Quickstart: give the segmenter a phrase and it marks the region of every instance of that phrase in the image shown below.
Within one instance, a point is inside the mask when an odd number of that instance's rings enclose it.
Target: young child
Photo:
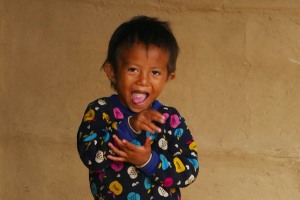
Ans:
[[[193,138],[183,118],[175,108],[167,106],[159,102],[157,98],[162,91],[166,83],[175,78],[176,61],[179,49],[175,38],[167,22],[160,21],[157,19],[144,16],[135,17],[119,26],[112,36],[109,44],[107,58],[102,67],[117,94],[99,99],[89,104],[86,110],[77,134],[77,147],[82,161],[89,170],[89,178],[91,191],[95,199],[146,200],[172,199],[181,200],[180,188],[188,186],[195,180],[199,169],[197,155],[197,148]]]

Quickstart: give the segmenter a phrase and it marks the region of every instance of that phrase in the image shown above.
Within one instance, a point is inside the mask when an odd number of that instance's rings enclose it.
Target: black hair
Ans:
[[[107,62],[111,65],[116,74],[118,66],[118,60],[120,56],[120,51],[123,46],[129,48],[137,43],[141,43],[145,45],[146,49],[148,49],[149,45],[153,45],[164,50],[169,54],[168,69],[168,75],[176,71],[176,62],[179,51],[179,47],[168,22],[158,20],[157,18],[144,16],[136,16],[130,20],[121,24],[115,31],[112,36],[109,42],[107,58],[102,66],[102,69]],[[111,83],[113,88],[116,89],[113,83]]]

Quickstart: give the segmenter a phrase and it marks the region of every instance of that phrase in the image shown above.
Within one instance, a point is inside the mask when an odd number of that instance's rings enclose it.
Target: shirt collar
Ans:
[[[122,112],[128,115],[132,115],[136,114],[136,113],[132,111],[128,108],[126,107],[120,102],[117,94],[113,94],[113,95],[109,97],[109,101],[110,101],[118,107],[121,111]],[[155,100],[152,104],[151,109],[157,110],[162,104],[157,100]]]

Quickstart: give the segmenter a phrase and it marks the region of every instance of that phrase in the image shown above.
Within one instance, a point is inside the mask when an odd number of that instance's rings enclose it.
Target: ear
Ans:
[[[176,74],[177,73],[173,72],[170,74],[169,75],[167,79],[167,82],[172,80],[175,79],[176,75]]]
[[[115,72],[113,66],[109,63],[105,63],[103,67],[104,70],[108,78],[112,83],[116,83],[116,77]]]

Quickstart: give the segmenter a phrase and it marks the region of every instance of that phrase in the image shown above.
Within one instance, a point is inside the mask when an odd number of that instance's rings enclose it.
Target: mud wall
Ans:
[[[201,171],[196,182],[183,190],[183,200],[217,200],[258,200],[298,200],[300,195],[300,57],[300,2],[295,0],[258,1],[230,0],[203,1],[185,0],[126,1],[92,0],[0,0],[0,178],[0,199],[7,200],[25,199],[36,200],[43,199],[47,200],[60,199],[68,200],[91,199],[88,183],[88,172],[79,159],[76,149],[76,133],[85,108],[89,102],[99,97],[111,94],[109,83],[100,67],[105,58],[108,41],[113,31],[119,24],[135,15],[145,15],[154,16],[170,21],[181,48],[176,79],[169,84],[159,99],[164,103],[177,107],[186,120],[198,144]]]

